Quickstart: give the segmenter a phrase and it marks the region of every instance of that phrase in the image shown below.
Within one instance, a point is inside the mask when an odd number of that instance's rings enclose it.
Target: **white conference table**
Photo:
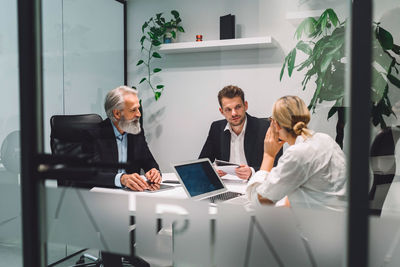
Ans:
[[[117,194],[124,194],[129,196],[129,211],[134,214],[136,210],[136,196],[144,196],[160,198],[181,199],[188,199],[187,195],[185,192],[181,184],[164,183],[175,187],[173,189],[169,189],[157,191],[153,191],[139,192],[123,189],[117,188],[109,188],[95,187],[90,190],[94,192],[99,192]],[[247,186],[247,181],[243,181],[230,179],[222,179],[225,185],[229,191],[238,192],[244,194]],[[174,181],[178,181],[175,173],[163,173],[162,177],[163,181],[173,180]]]

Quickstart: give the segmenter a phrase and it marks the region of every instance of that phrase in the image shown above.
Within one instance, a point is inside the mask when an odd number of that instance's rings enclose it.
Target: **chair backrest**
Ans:
[[[374,214],[380,215],[381,210],[385,199],[396,172],[395,146],[400,136],[400,129],[397,127],[392,127],[383,130],[376,136],[372,144],[370,153],[371,159],[371,167],[374,175],[373,182],[369,195],[372,212]]]
[[[57,155],[68,156],[80,158],[84,158],[85,156],[83,149],[84,141],[84,131],[88,129],[95,128],[103,119],[97,114],[83,114],[81,115],[55,115],[50,118],[51,132],[50,142],[52,154]],[[58,186],[74,186],[87,187],[77,182],[73,182],[63,179],[58,179]]]
[[[103,120],[98,114],[83,114],[81,115],[56,115],[52,116],[50,120],[51,130],[51,140],[50,142],[52,154],[56,155],[77,156],[82,155],[83,135],[83,131],[94,127]]]

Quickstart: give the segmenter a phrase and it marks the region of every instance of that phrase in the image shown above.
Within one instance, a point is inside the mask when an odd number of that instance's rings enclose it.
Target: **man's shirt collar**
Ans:
[[[232,128],[229,122],[228,121],[224,129],[224,131],[225,131],[229,130],[231,134],[235,134],[236,135],[232,129]],[[247,115],[245,115],[245,119],[243,127],[241,133],[238,135],[240,135],[244,134],[247,126]]]
[[[126,132],[123,133],[125,134],[121,134],[116,127],[112,121],[111,120],[111,124],[113,128],[116,139],[117,139],[121,141],[122,141],[123,137],[126,136]]]

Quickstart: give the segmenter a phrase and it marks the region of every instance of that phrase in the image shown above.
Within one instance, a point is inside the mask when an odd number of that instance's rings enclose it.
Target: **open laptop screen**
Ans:
[[[222,189],[225,187],[215,172],[212,166],[209,161],[201,161],[180,165],[174,165],[176,171],[179,175],[187,190],[191,197],[197,196],[203,194]]]

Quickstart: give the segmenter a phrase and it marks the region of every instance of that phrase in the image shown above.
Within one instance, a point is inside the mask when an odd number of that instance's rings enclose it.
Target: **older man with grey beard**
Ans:
[[[100,170],[96,176],[95,186],[118,187],[126,187],[136,191],[142,191],[146,189],[157,189],[161,181],[161,176],[158,165],[149,149],[142,129],[139,120],[141,114],[139,110],[140,105],[136,90],[125,86],[121,86],[110,91],[106,96],[104,106],[108,118],[100,123],[97,128],[89,130],[87,139],[86,152],[92,154],[94,161],[121,163],[130,163],[129,168],[125,169],[105,170]],[[145,180],[139,174],[141,170],[145,171]]]

